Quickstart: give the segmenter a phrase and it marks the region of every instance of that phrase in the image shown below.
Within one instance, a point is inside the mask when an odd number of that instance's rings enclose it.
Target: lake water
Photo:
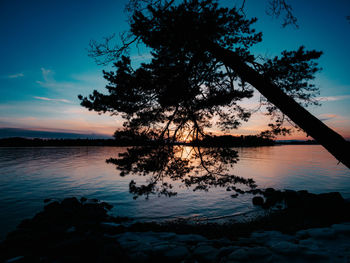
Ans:
[[[143,196],[134,201],[129,191],[129,183],[131,179],[140,182],[147,180],[145,176],[119,176],[119,172],[113,164],[108,164],[104,161],[110,157],[114,157],[127,149],[120,147],[43,147],[41,148],[0,148],[0,239],[4,238],[6,232],[13,230],[22,219],[31,217],[43,208],[45,198],[61,198],[74,196],[79,197],[96,198],[111,203],[114,207],[111,214],[131,217],[137,220],[165,220],[179,218],[193,218],[210,220],[217,218],[247,213],[259,209],[253,207],[251,203],[252,196],[245,194],[235,198],[230,197],[232,193],[223,188],[217,187],[206,192],[189,189],[179,183],[175,183],[175,188],[179,195],[172,198],[152,196],[147,201]],[[320,145],[285,145],[277,146],[249,148],[237,148],[240,160],[230,171],[236,175],[247,178],[253,178],[260,188],[272,187],[280,189],[308,190],[315,193],[338,191],[346,198],[350,198],[350,170],[340,164],[326,151]]]

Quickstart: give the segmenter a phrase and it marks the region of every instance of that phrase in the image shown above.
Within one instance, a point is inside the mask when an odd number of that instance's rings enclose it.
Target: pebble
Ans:
[[[6,263],[11,263],[18,262],[23,261],[21,260],[25,257],[21,256],[18,256],[7,260],[7,261],[4,262]]]
[[[189,256],[189,250],[184,246],[180,246],[173,248],[167,251],[164,255],[167,258],[174,260],[179,260],[184,259],[188,254]]]
[[[219,253],[219,250],[209,245],[200,245],[194,249],[193,254],[196,258],[201,259],[207,262],[215,262],[217,257]]]
[[[295,255],[296,253],[300,252],[300,250],[299,246],[290,242],[286,241],[279,241],[271,246],[271,249],[275,252],[279,254],[291,255]]]
[[[331,227],[335,232],[337,234],[342,234],[348,236],[350,236],[350,224],[348,223],[344,223],[346,224],[336,224]]]
[[[151,250],[154,254],[163,254],[171,248],[171,247],[168,242],[163,242],[165,243],[160,243],[152,247]]]
[[[132,256],[131,260],[138,260],[138,262],[155,260],[159,256],[172,261],[181,262],[350,262],[350,223],[344,223],[325,228],[317,228],[298,231],[293,235],[289,235],[274,231],[262,231],[252,233],[250,237],[239,239],[235,242],[225,239],[216,239],[212,240],[200,235],[191,234],[185,235],[177,235],[173,233],[163,232],[159,233],[153,232],[128,232],[121,234],[115,235],[115,237],[122,247],[128,251]]]
[[[333,229],[329,228],[312,228],[314,229],[310,229],[306,232],[310,235],[310,237],[318,239],[333,239],[337,236],[335,236],[335,231]]]

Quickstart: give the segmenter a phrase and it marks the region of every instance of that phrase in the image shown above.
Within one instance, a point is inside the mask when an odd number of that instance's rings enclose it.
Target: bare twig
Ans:
[[[292,6],[285,1],[287,0],[270,0],[269,2],[269,6],[267,10],[267,14],[273,16],[277,18],[283,13],[285,13],[284,21],[282,25],[284,28],[288,25],[293,25],[297,28],[299,28],[298,24],[297,23],[297,19],[294,15],[292,11]]]

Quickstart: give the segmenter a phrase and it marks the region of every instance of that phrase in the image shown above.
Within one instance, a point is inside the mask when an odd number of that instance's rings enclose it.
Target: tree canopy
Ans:
[[[238,55],[240,60],[254,68],[257,72],[273,81],[281,90],[302,105],[317,104],[315,97],[319,90],[310,82],[319,68],[316,61],[323,52],[309,51],[302,47],[295,51],[283,51],[280,57],[264,58],[252,54],[251,47],[262,41],[262,33],[252,28],[257,18],[247,19],[238,8],[222,8],[215,0],[191,0],[175,4],[171,1],[156,1],[144,8],[134,8],[130,21],[130,31],[120,47],[110,49],[107,42],[102,44],[93,43],[91,55],[97,58],[103,57],[108,60],[114,60],[115,71],[104,72],[104,78],[110,83],[106,86],[108,95],[95,91],[88,97],[79,96],[82,105],[89,109],[104,113],[121,114],[125,119],[125,128],[148,133],[156,138],[167,139],[172,141],[194,139],[205,136],[206,130],[214,125],[223,130],[229,131],[238,127],[242,121],[248,121],[253,112],[240,106],[239,101],[253,96],[253,87],[233,69],[227,65],[209,50],[211,45],[217,45]],[[132,68],[130,57],[125,55],[129,45],[138,41],[151,48],[152,60],[148,63],[144,63],[137,69]],[[273,131],[262,133],[267,136],[290,132],[282,124],[288,118],[266,99],[261,99],[266,108],[266,113],[271,115],[276,122],[269,124]]]

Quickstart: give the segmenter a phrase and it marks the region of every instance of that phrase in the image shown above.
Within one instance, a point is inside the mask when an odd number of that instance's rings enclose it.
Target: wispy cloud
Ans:
[[[55,73],[52,69],[41,68],[42,80],[38,80],[35,82],[42,87],[47,89],[55,95],[55,97],[63,97],[74,98],[76,99],[78,94],[88,94],[96,89],[102,92],[107,82],[103,78],[101,72],[90,72],[82,74],[73,74],[69,76],[64,79],[55,79]]]
[[[339,116],[336,114],[324,113],[326,114],[321,114],[320,113],[319,118],[321,121],[325,121],[336,118]]]
[[[35,81],[41,86],[47,88],[58,90],[63,90],[68,88],[72,88],[74,87],[73,83],[67,82],[58,82],[54,79],[53,74],[54,76],[54,71],[50,70],[51,69],[46,69],[42,67],[41,69],[42,75],[44,81]]]
[[[42,73],[42,75],[45,81],[47,82],[51,80],[51,76],[53,72],[49,69],[46,69],[42,67],[41,69]]]
[[[17,78],[24,77],[24,74],[22,73],[18,73],[16,74],[8,75],[8,78],[13,79]]]
[[[64,99],[56,99],[44,97],[34,96],[33,98],[40,100],[46,101],[61,102],[67,103],[71,103],[71,101]]]
[[[337,96],[332,96],[318,97],[318,100],[321,101],[336,101],[350,99],[350,95],[341,95]]]
[[[17,74],[4,75],[0,75],[0,79],[14,79],[24,77],[24,74],[22,73],[15,73]]]

